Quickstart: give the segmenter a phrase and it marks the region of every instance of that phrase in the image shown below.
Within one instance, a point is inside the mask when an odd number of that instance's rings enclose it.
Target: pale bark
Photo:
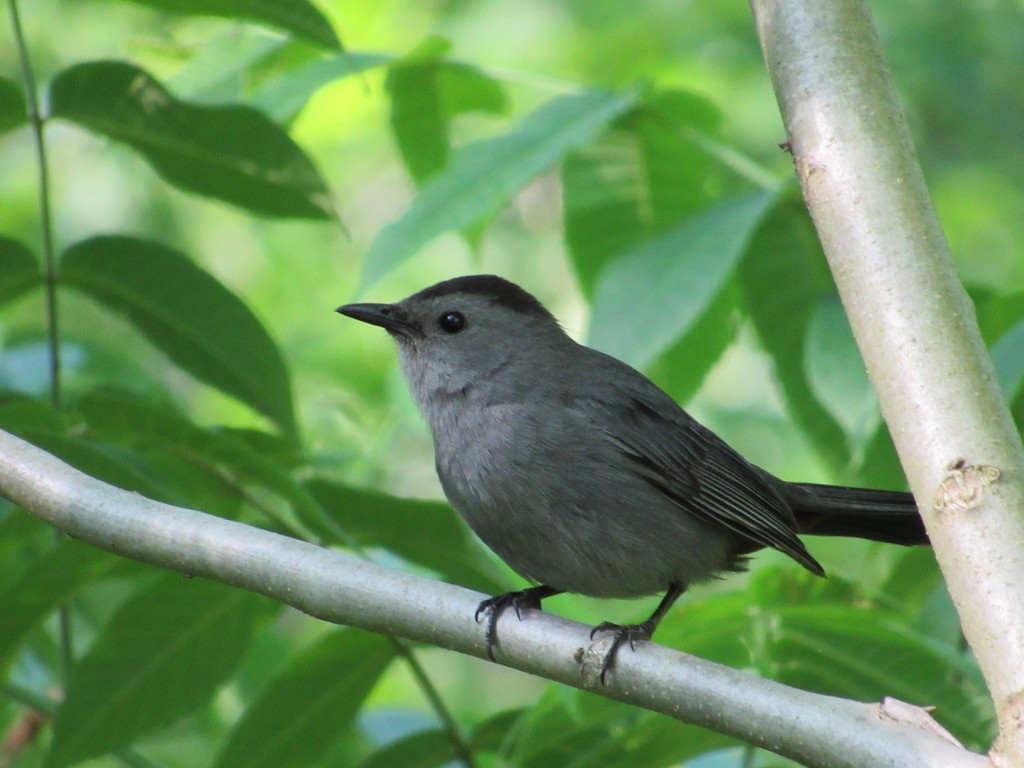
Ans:
[[[991,757],[996,765],[1024,766],[1024,504],[1024,448],[1001,395],[977,325],[973,307],[957,277],[883,59],[867,5],[861,0],[751,0],[759,36],[786,126],[796,170],[855,335],[968,640],[988,684],[999,717],[1000,735]]]

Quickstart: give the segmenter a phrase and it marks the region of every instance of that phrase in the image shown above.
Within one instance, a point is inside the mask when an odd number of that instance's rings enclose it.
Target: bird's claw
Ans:
[[[488,614],[485,632],[485,641],[487,656],[491,661],[495,661],[494,648],[497,643],[497,635],[496,628],[498,619],[503,612],[510,607],[514,609],[518,620],[522,619],[522,608],[540,608],[540,600],[532,589],[504,593],[481,601],[474,615],[475,621],[479,623],[483,614]]]
[[[623,644],[628,643],[631,650],[635,651],[635,642],[650,640],[653,633],[653,629],[648,622],[630,625],[622,625],[609,622],[602,622],[591,630],[590,637],[592,641],[599,632],[611,632],[615,634],[601,665],[600,678],[601,683],[605,685],[607,673],[613,668],[618,651]]]

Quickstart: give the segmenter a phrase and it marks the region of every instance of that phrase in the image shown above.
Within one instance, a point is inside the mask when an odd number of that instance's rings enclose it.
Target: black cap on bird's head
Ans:
[[[482,299],[489,304],[502,307],[525,316],[546,321],[556,322],[553,316],[534,296],[510,281],[494,275],[473,275],[449,279],[424,289],[395,304],[361,303],[344,305],[337,308],[337,312],[361,321],[382,327],[395,336],[411,338],[424,338],[428,329],[423,317],[416,316],[420,307],[444,307],[436,319],[441,330],[447,333],[459,332],[465,320],[464,311],[458,304],[457,299],[471,297]]]

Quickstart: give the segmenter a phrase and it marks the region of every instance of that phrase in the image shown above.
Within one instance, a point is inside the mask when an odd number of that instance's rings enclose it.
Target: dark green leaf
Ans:
[[[505,592],[509,587],[500,572],[451,507],[444,503],[404,499],[353,488],[323,480],[309,482],[309,488],[327,514],[359,544],[366,547],[383,547],[414,563],[430,568],[452,582],[488,593]]]
[[[131,0],[136,3],[182,14],[213,16],[254,21],[267,24],[329,48],[340,49],[341,45],[329,21],[307,0]]]
[[[214,763],[215,768],[291,768],[304,768],[315,763],[353,720],[367,695],[393,658],[394,646],[387,638],[353,629],[333,630],[318,643],[295,659],[268,687],[261,697],[250,704]]]
[[[49,87],[50,112],[114,140],[124,142],[142,154],[164,179],[188,192],[214,197],[264,215],[283,217],[326,218],[334,215],[329,193],[312,162],[281,128],[253,108],[237,106],[211,107],[193,105],[176,99],[158,82],[138,67],[119,62],[92,62],[73,66],[59,73]]]
[[[389,69],[386,86],[391,98],[391,126],[406,166],[418,185],[447,166],[452,149],[450,131],[452,119],[461,112],[476,111],[503,112],[507,106],[504,92],[500,84],[477,69],[466,65],[444,61],[442,57],[450,46],[437,38],[430,38],[406,58],[394,63]]]
[[[128,746],[135,738],[186,717],[208,701],[233,671],[245,649],[260,604],[253,594],[200,579],[187,580],[173,573],[122,606],[99,633],[85,656],[72,669],[65,698],[54,723],[53,745],[45,766],[57,768]]]
[[[422,189],[406,213],[379,233],[366,257],[362,281],[364,288],[389,272],[436,236],[446,231],[463,228],[497,209],[525,184],[554,164],[570,149],[586,142],[635,103],[635,92],[616,93],[601,91],[589,91],[584,93],[556,98],[527,116],[510,133],[464,146],[455,153],[446,169],[432,178]]]
[[[736,200],[721,203],[690,218],[616,259],[602,274],[595,292],[590,333],[591,345],[638,368],[644,368],[673,344],[710,306],[727,281],[746,250],[750,238],[775,199],[773,193],[762,192]]]
[[[0,133],[6,132],[27,122],[27,110],[22,88],[15,82],[6,78],[0,77]]]
[[[699,388],[710,369],[718,360],[735,337],[739,327],[740,292],[735,277],[720,290],[704,313],[693,322],[686,333],[648,368],[647,372],[651,379],[680,403],[686,403]]]
[[[671,90],[646,97],[643,102],[616,122],[615,127],[589,144],[566,155],[562,170],[566,238],[575,271],[585,292],[592,294],[600,274],[611,260],[713,201],[715,194],[714,176],[720,167],[695,141],[695,135],[715,131],[718,121],[717,110],[702,97]]]
[[[124,567],[125,561],[89,545],[67,538],[63,538],[44,554],[35,559],[21,575],[6,583],[0,593],[0,654],[0,668],[4,667],[24,636],[48,617],[73,594],[86,584]]]
[[[991,704],[976,664],[954,649],[917,633],[895,617],[857,607],[820,604],[780,608],[774,621],[770,622],[771,639],[769,652],[776,672],[773,676],[781,682],[802,688],[863,701],[876,701],[887,695],[921,706],[936,705],[934,717],[960,739],[973,748],[990,744],[993,735]]]
[[[281,123],[288,123],[292,121],[311,97],[322,87],[335,81],[391,62],[394,57],[373,53],[345,53],[326,58],[318,58],[295,66],[282,73],[268,79],[260,85],[248,99],[249,104]]]
[[[43,283],[38,261],[28,247],[16,240],[0,235],[0,304],[10,301],[32,288]]]
[[[881,422],[877,400],[838,295],[823,295],[811,310],[808,324],[804,356],[807,381],[818,400],[844,430],[855,453],[861,453]]]
[[[817,399],[806,376],[805,353],[808,324],[821,298],[835,295],[835,289],[813,226],[801,201],[793,196],[787,196],[779,201],[754,234],[739,271],[744,289],[746,307],[765,348],[774,360],[775,369],[788,409],[819,453],[836,474],[848,470],[850,455],[842,429]]]
[[[339,544],[339,538],[315,500],[270,453],[256,449],[234,432],[199,427],[168,407],[145,402],[127,393],[107,389],[88,393],[74,403],[89,426],[89,434],[123,445],[125,449],[145,454],[169,454],[200,468],[203,474],[223,479],[223,492],[247,498],[245,489],[251,486],[274,495],[279,503],[261,494],[259,507],[274,516],[268,523],[280,520],[282,529],[293,535],[304,535],[308,527],[316,533],[310,536]]]
[[[439,768],[451,764],[455,757],[450,739],[444,732],[436,730],[418,732],[397,740],[380,749],[360,764],[360,768],[394,768],[398,766],[405,768]]]
[[[121,236],[101,236],[74,244],[62,256],[61,269],[64,280],[115,311],[124,314],[162,351],[197,378],[234,396],[270,418],[290,436],[295,436],[296,426],[289,379],[282,356],[270,336],[244,303],[206,272],[197,267],[181,253],[149,241]]]

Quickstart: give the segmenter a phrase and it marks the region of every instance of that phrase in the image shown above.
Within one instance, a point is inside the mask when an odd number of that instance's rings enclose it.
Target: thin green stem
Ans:
[[[39,181],[39,197],[41,245],[43,254],[49,350],[49,369],[51,401],[55,408],[61,405],[59,337],[57,302],[56,296],[58,277],[52,231],[48,163],[43,133],[45,120],[41,113],[37,91],[37,86],[21,24],[16,0],[7,0],[13,34],[20,62],[30,125],[35,147]]]
[[[57,294],[58,279],[51,221],[48,163],[43,133],[44,121],[40,108],[36,81],[22,28],[16,0],[7,0],[12,32],[19,57],[26,100],[28,117],[35,148],[39,181],[39,215],[41,242],[44,264],[44,280],[49,356],[48,362],[51,402],[55,409],[61,405],[60,357]],[[67,606],[61,606],[57,614],[59,643],[62,667],[66,677],[72,663],[72,644],[70,614]]]
[[[476,768],[476,760],[458,725],[426,671],[416,658],[412,648],[412,644],[398,637],[388,636],[397,656],[401,657],[408,666],[410,671],[439,720],[442,728],[446,734],[456,758],[467,768]],[[310,535],[305,530],[295,530],[294,526],[275,513],[265,504],[246,489],[244,485],[228,473],[214,473],[221,481],[225,483],[256,509],[285,530],[299,538],[306,538]],[[331,521],[332,527],[336,530],[344,545],[359,557],[370,560],[360,544]],[[322,546],[326,545],[324,541],[317,538],[316,543]],[[324,521],[330,521],[329,515],[322,514]],[[194,457],[195,464],[200,465],[199,461]]]

